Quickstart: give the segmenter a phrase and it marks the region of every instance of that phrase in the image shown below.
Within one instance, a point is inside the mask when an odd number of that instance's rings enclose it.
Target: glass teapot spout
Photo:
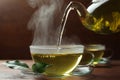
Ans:
[[[86,9],[83,4],[79,3],[81,2],[71,1],[67,6],[63,15],[62,22],[61,20],[61,25],[62,29],[64,29],[64,28],[66,24],[67,19],[70,12],[73,10],[77,11],[77,13],[80,17],[80,20],[83,21],[84,21],[84,20],[88,14],[88,13]],[[63,30],[62,30],[62,31],[63,31]]]

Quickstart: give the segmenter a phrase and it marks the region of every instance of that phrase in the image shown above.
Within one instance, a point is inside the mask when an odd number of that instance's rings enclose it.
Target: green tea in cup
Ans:
[[[85,46],[85,50],[86,52],[90,52],[94,54],[94,58],[93,65],[99,64],[98,63],[103,56],[104,55],[105,47],[104,45],[100,44],[90,44]]]
[[[33,59],[35,63],[44,63],[48,64],[48,65],[45,70],[44,74],[48,76],[52,76],[54,77],[61,76],[65,76],[70,74],[76,67],[80,62],[82,58],[83,50],[84,52],[84,46],[82,45],[62,45],[58,47],[56,46],[46,45],[48,46],[30,46],[30,50],[32,58]]]

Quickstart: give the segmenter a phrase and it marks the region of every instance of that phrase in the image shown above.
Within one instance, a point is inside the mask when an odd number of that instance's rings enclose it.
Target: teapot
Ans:
[[[120,0],[92,0],[92,4],[86,9],[82,3],[75,1],[73,1],[69,2],[69,3],[66,8],[63,15],[61,23],[62,29],[63,30],[66,24],[69,13],[73,10],[75,10],[79,16],[79,18],[83,25],[88,29],[96,33],[101,34],[105,34],[103,35],[108,34],[116,33],[120,32]]]

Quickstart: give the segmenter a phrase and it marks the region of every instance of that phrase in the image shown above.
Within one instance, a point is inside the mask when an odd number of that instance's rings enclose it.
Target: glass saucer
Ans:
[[[90,73],[94,70],[93,69],[92,67],[81,67],[83,68],[77,67],[70,75],[64,76],[48,76],[42,73],[37,73],[37,74],[31,71],[26,71],[22,70],[21,72],[21,76],[23,76],[25,78],[31,78],[32,79],[33,78],[39,80],[60,80],[65,79],[65,80],[72,78],[79,78],[81,80],[87,80],[92,79],[95,77]],[[71,79],[71,80],[72,80],[73,79]]]
[[[56,78],[66,77],[71,76],[80,76],[78,77],[86,76],[92,73],[93,69],[93,67],[89,66],[82,65],[78,65],[75,69],[76,70],[74,70],[69,74],[71,75],[61,76],[56,76]],[[21,70],[21,73],[25,76],[39,77],[44,76],[51,77],[53,76],[47,76],[46,74],[42,73],[35,73],[31,70],[29,69],[25,69],[27,70]]]
[[[103,58],[105,57],[101,58],[101,59],[96,66],[97,67],[110,67],[111,66],[111,62],[109,58]]]

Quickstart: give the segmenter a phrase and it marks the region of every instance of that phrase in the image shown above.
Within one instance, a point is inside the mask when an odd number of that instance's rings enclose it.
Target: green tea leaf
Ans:
[[[33,72],[38,73],[43,73],[48,65],[49,64],[43,63],[36,63],[32,65],[32,68]]]
[[[22,62],[21,62],[18,60],[15,60],[11,61],[6,61],[6,65],[10,68],[21,67],[25,68],[29,68],[29,67],[26,63]]]
[[[17,69],[22,70],[29,69],[33,71],[35,73],[43,73],[45,70],[47,66],[48,68],[48,64],[44,63],[35,63],[32,65],[32,69],[30,69],[28,65],[25,63],[18,60],[13,60],[11,61],[6,61],[5,65],[10,68],[13,69]]]

